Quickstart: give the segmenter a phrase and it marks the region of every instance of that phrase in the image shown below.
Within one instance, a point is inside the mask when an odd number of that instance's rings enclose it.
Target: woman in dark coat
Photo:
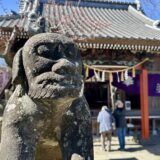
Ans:
[[[116,105],[116,109],[114,110],[113,115],[115,119],[115,123],[118,136],[120,148],[118,149],[122,151],[125,150],[125,140],[126,130],[126,126],[125,111],[124,106],[122,102],[123,101],[117,100],[116,104],[114,105]]]

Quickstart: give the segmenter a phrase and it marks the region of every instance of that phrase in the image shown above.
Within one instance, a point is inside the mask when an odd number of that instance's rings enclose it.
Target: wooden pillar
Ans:
[[[149,111],[148,102],[148,71],[146,69],[142,69],[141,71],[140,80],[140,93],[141,109],[141,124],[142,134],[142,138],[146,140],[149,139],[149,113],[148,109]]]

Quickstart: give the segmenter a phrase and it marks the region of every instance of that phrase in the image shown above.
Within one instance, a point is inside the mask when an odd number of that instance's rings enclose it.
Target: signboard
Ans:
[[[125,109],[127,110],[131,110],[131,101],[125,101]]]

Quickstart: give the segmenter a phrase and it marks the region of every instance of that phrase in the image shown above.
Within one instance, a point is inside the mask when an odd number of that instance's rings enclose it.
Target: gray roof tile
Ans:
[[[160,40],[160,30],[158,30],[151,28],[147,27],[144,22],[136,17],[127,10],[122,10],[108,9],[100,8],[80,7],[56,5],[50,5],[46,4],[43,9],[43,13],[45,17],[49,17],[52,26],[54,26],[58,25],[57,20],[59,23],[59,27],[68,29],[69,33],[67,34],[70,34],[70,32],[76,36],[82,35],[86,37],[86,38],[90,38],[91,34],[94,38],[108,38],[112,37],[112,38],[116,37],[119,38],[144,39],[148,39],[152,40],[153,39]],[[62,23],[59,22],[62,21]],[[66,29],[65,32],[67,32]]]

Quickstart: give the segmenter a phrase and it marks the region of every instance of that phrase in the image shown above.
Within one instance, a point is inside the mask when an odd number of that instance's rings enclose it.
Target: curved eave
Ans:
[[[11,35],[14,28],[12,27],[13,28],[9,27],[0,27],[0,36],[2,40],[9,39]],[[29,35],[27,31],[26,33],[21,27],[21,30],[17,36],[18,39],[27,39],[33,35]]]
[[[96,37],[98,38],[78,38],[74,40],[80,48],[93,49],[91,48],[100,49],[108,49],[127,50],[144,51],[153,52],[160,52],[160,44],[159,46],[160,40],[154,39],[145,39],[121,38],[114,38],[110,37],[104,38],[100,38]],[[13,28],[0,28],[0,33],[1,39],[5,39],[7,38],[9,39],[13,30]],[[33,35],[29,35],[27,32],[23,31],[24,32],[20,32],[20,34],[16,37],[19,39],[27,39]]]
[[[129,39],[111,38],[101,38],[95,39],[95,38],[93,39],[87,39],[75,40],[79,47],[81,48],[88,49],[93,49],[91,48],[98,49],[108,49],[125,50],[143,51],[152,52],[160,52],[160,44],[159,46],[160,41],[155,40],[143,39]]]
[[[116,4],[135,4],[136,5],[135,1],[133,0],[128,1],[130,0],[82,0],[82,1],[86,2],[84,1],[91,2],[97,2],[102,3],[102,2]]]

